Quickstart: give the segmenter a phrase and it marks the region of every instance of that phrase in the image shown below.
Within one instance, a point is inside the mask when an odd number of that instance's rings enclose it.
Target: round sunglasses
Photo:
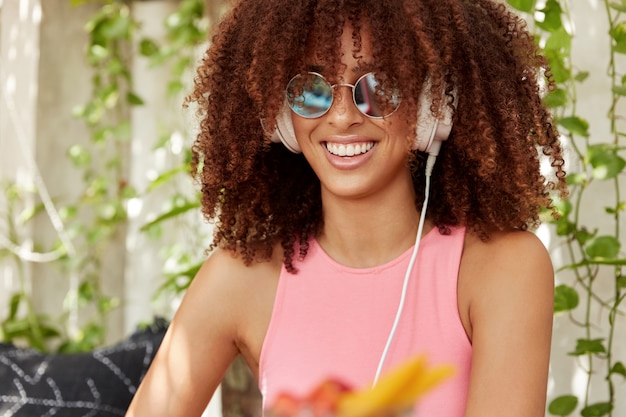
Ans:
[[[331,85],[320,73],[312,72],[294,76],[287,85],[286,92],[286,99],[292,111],[302,117],[311,119],[321,117],[332,107],[334,95],[334,88],[344,86],[351,88],[353,101],[358,110],[367,117],[378,119],[390,116],[400,105],[400,95],[397,88],[387,86],[390,82],[386,83],[373,72],[366,73],[359,78],[355,84],[341,83]]]

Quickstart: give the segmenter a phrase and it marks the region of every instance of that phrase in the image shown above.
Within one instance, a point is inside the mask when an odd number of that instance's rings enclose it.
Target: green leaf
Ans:
[[[98,311],[101,313],[105,314],[119,307],[121,303],[120,302],[119,298],[113,297],[103,297],[98,300]]]
[[[110,187],[110,182],[108,178],[101,176],[102,177],[97,177],[93,179],[93,181],[89,184],[85,190],[85,197],[89,199],[96,199],[104,196],[108,193],[109,185]]]
[[[129,120],[125,120],[119,122],[114,128],[112,133],[115,138],[118,142],[127,142],[131,138],[132,134],[132,128]]]
[[[593,168],[592,174],[595,179],[605,180],[614,178],[621,173],[626,166],[626,161],[617,154],[616,147],[604,144],[588,146],[585,157],[585,162],[591,165]]]
[[[9,306],[10,304],[9,313],[9,320],[13,320],[16,318],[19,307],[19,305],[21,301],[24,296],[24,294],[20,292],[21,293],[16,293],[12,295],[10,301]]]
[[[573,134],[578,136],[589,137],[589,133],[588,131],[589,127],[589,123],[584,119],[580,117],[576,116],[568,116],[570,117],[558,118],[557,123]]]
[[[558,53],[560,57],[564,59],[570,55],[571,50],[572,36],[566,31],[564,27],[561,27],[550,34],[543,49],[553,51]]]
[[[186,16],[189,18],[202,18],[204,11],[204,2],[201,0],[183,0],[179,9],[181,15]]]
[[[107,70],[109,73],[109,75],[120,75],[128,79],[128,70],[124,62],[120,58],[114,57],[107,63]]]
[[[188,173],[190,168],[186,165],[181,165],[161,174],[148,185],[147,191],[152,191],[162,185],[168,184],[170,180],[176,176],[181,173]]]
[[[617,204],[616,207],[606,207],[605,210],[608,214],[616,214],[622,211],[626,210],[626,202],[622,201]]]
[[[585,249],[586,254],[591,258],[615,259],[619,253],[621,246],[620,241],[614,237],[606,235],[607,236],[599,236],[590,240]]]
[[[544,102],[547,106],[552,108],[559,107],[566,105],[568,102],[567,92],[562,89],[556,89],[544,97]]]
[[[100,31],[99,35],[108,40],[123,39],[130,39],[132,27],[132,19],[128,16],[118,15],[105,22],[99,27]]]
[[[190,57],[183,57],[176,61],[176,62],[172,69],[172,73],[176,76],[181,77],[185,72],[186,71],[192,68],[193,64],[193,63]]]
[[[145,104],[142,98],[140,97],[136,94],[132,92],[128,92],[127,95],[127,101],[130,105],[137,106],[143,105]]]
[[[577,356],[591,354],[605,353],[607,351],[603,345],[603,339],[578,339],[575,351],[568,353],[571,355]]]
[[[105,126],[98,129],[94,132],[92,136],[92,140],[97,143],[102,143],[106,141],[111,135],[112,131],[111,127],[107,126]]]
[[[604,416],[610,413],[613,409],[613,405],[607,401],[603,403],[597,403],[586,407],[581,410],[581,417],[597,417]]]
[[[26,333],[29,328],[29,324],[27,320],[23,318],[19,319],[8,320],[3,323],[3,330],[6,334],[10,335],[9,337],[13,338]]]
[[[574,79],[579,82],[583,82],[584,81],[589,77],[590,73],[587,71],[581,71],[575,75]]]
[[[537,21],[537,26],[547,31],[552,32],[562,28],[562,22],[561,18],[562,10],[560,4],[555,0],[548,0],[544,8],[537,11],[544,15],[544,18],[542,22]]]
[[[571,234],[575,232],[576,230],[576,225],[565,218],[560,218],[556,223],[556,232],[558,236],[566,236]]]
[[[116,85],[111,85],[99,93],[99,97],[104,106],[109,109],[115,107],[119,99],[119,91]]]
[[[91,154],[82,146],[77,144],[70,147],[67,152],[68,157],[75,167],[81,168],[82,167],[87,167],[91,162]]]
[[[111,51],[107,48],[101,45],[95,44],[96,45],[91,45],[87,51],[87,59],[91,65],[96,65],[103,62],[111,55]]]
[[[118,218],[121,207],[113,201],[103,203],[96,208],[98,212],[98,217],[102,220],[106,222],[114,221]]]
[[[549,403],[548,412],[553,415],[560,416],[567,416],[573,412],[576,408],[578,404],[578,397],[571,395],[565,395],[556,398]]]
[[[533,9],[535,6],[536,0],[507,0],[508,4],[514,8],[520,11],[528,13],[531,13]]]
[[[152,221],[143,225],[140,229],[141,231],[145,231],[153,226],[162,222],[168,219],[173,218],[191,210],[198,208],[201,205],[197,202],[189,202],[183,205],[176,206],[170,210],[162,214]]]
[[[60,331],[56,328],[51,326],[44,323],[41,323],[40,327],[41,333],[44,338],[49,339],[55,337],[60,337],[61,335]]]
[[[168,96],[175,96],[183,91],[185,86],[183,82],[178,80],[173,80],[168,83],[167,88],[167,92]]]
[[[569,200],[565,199],[558,198],[554,198],[553,203],[553,204],[557,211],[560,217],[566,217],[571,213],[573,209],[573,205],[572,204]]]
[[[172,291],[176,293],[179,293],[187,289],[193,279],[197,274],[202,265],[203,265],[204,261],[200,261],[188,267],[187,269],[173,273],[167,274],[166,278],[166,282],[159,287],[156,291],[157,295],[165,291]],[[180,280],[182,276],[184,279]]]
[[[195,277],[202,265],[203,265],[204,261],[200,261],[192,265],[188,268],[184,270],[175,272],[176,273],[172,273],[166,274],[170,278],[174,278],[183,276],[191,278]]]
[[[615,94],[622,96],[626,96],[626,86],[615,86],[612,88],[612,92]]]
[[[105,108],[103,104],[99,101],[94,100],[84,107],[83,114],[79,116],[84,119],[89,125],[94,125],[98,123],[102,118],[105,112]]]
[[[585,184],[587,181],[587,176],[585,173],[577,172],[579,173],[574,172],[576,173],[571,173],[566,176],[566,182],[568,186],[579,185]]]
[[[595,232],[593,233],[588,232],[585,228],[580,228],[574,232],[574,236],[577,241],[582,245],[584,245],[591,239],[595,236]]]
[[[70,205],[59,208],[59,214],[62,220],[67,221],[72,219],[76,217],[78,213],[78,209],[77,207],[72,205]]]
[[[571,79],[571,72],[567,64],[565,58],[564,53],[558,50],[545,50],[545,55],[549,62],[553,79],[558,84],[564,83]]]
[[[560,284],[555,288],[554,303],[554,312],[557,313],[571,310],[577,307],[579,303],[579,296],[576,290],[573,288],[564,284]]]
[[[615,10],[626,13],[626,4],[621,4],[614,2],[610,3],[609,2],[609,6]]]
[[[127,183],[121,188],[120,197],[121,198],[126,199],[130,199],[135,198],[139,196],[139,194],[135,187]]]
[[[88,282],[83,282],[79,287],[78,291],[78,295],[79,305],[83,306],[95,299],[95,290],[92,284]]]
[[[619,53],[626,54],[626,20],[615,25],[610,31],[610,34],[615,43],[613,47],[614,51]]]
[[[610,373],[613,374],[617,374],[623,376],[625,379],[626,377],[626,368],[623,364],[622,362],[616,362],[611,369]]]
[[[150,57],[154,56],[159,53],[159,47],[156,42],[148,38],[143,38],[140,42],[139,47],[139,51],[141,55],[146,57]]]
[[[620,288],[626,288],[626,276],[622,276],[617,279],[617,286]]]

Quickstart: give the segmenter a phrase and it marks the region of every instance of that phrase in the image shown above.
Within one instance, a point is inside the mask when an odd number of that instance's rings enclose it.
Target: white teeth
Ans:
[[[334,155],[341,156],[353,156],[363,154],[371,150],[374,145],[373,142],[364,143],[360,144],[335,144],[326,142],[326,147],[329,152]]]

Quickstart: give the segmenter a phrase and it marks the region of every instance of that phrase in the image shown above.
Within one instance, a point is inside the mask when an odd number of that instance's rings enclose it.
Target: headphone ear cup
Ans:
[[[420,99],[420,108],[418,115],[416,126],[416,137],[411,149],[426,152],[430,152],[434,141],[444,141],[449,137],[452,127],[452,111],[448,106],[443,105],[439,112],[438,118],[433,116],[431,110],[432,101],[428,95],[430,85],[427,80],[424,86]]]
[[[286,100],[285,100],[281,109],[276,118],[276,128],[271,137],[271,142],[278,143],[282,142],[287,149],[294,153],[301,153],[301,149],[297,141],[291,115],[291,110]]]

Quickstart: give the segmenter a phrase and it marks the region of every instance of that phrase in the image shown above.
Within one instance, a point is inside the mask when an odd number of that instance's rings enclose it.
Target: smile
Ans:
[[[339,144],[327,142],[326,145],[326,149],[332,154],[338,156],[353,156],[362,154],[366,153],[373,148],[374,142],[361,143]]]

